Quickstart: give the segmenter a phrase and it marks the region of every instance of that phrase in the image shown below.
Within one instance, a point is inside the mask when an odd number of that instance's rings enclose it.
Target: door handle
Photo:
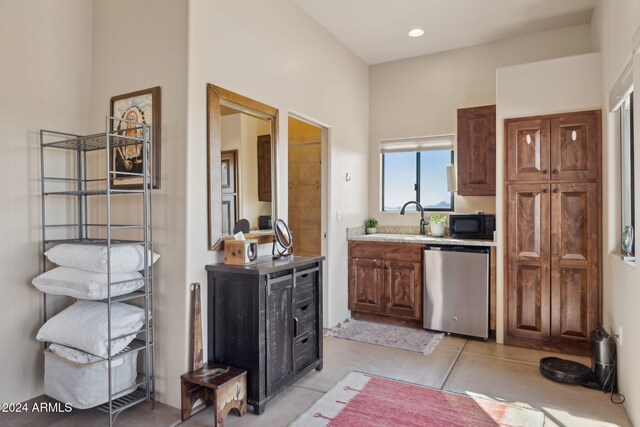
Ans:
[[[297,337],[298,335],[298,318],[296,317],[294,317],[294,337]]]

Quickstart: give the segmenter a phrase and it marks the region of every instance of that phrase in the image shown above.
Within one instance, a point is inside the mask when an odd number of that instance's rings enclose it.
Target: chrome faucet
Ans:
[[[411,204],[415,204],[419,209],[421,214],[420,227],[420,235],[426,235],[426,231],[425,227],[429,224],[424,218],[424,210],[422,206],[419,202],[415,201],[410,201],[406,203],[405,203],[400,212],[401,215],[404,215],[406,207]]]

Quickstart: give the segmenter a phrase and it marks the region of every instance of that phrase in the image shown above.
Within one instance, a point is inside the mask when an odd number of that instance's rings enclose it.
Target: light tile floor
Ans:
[[[610,402],[609,395],[577,386],[557,384],[543,378],[539,373],[537,364],[540,358],[556,354],[500,345],[490,341],[486,342],[446,336],[436,350],[429,356],[411,352],[327,337],[324,344],[324,369],[320,372],[313,371],[268,403],[264,414],[256,416],[250,410],[243,418],[231,413],[225,421],[225,427],[265,426],[272,427],[286,426],[307,409],[337,382],[352,370],[360,371],[457,392],[478,394],[501,400],[527,404],[545,412],[547,426],[632,426],[623,407]],[[104,414],[89,410],[53,416],[35,415],[0,415],[0,426],[24,427],[31,426],[107,426]],[[157,411],[152,412],[148,405],[142,405],[122,414],[115,426],[173,426],[179,424],[179,410],[159,403]],[[187,427],[214,426],[212,408],[205,408],[180,426]],[[570,357],[587,365],[590,360],[580,357]]]

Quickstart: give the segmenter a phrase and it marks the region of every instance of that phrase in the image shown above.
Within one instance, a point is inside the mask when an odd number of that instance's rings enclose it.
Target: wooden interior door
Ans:
[[[384,300],[384,277],[382,272],[383,262],[375,259],[355,258],[351,258],[349,272],[349,309],[357,311],[376,313],[383,313],[385,305]]]
[[[546,119],[533,119],[525,120],[515,119],[506,121],[507,143],[507,181],[537,181],[549,178],[550,155],[549,151],[550,121]]]
[[[508,186],[508,222],[507,231],[508,241],[507,255],[508,259],[507,290],[507,335],[504,340],[509,344],[511,338],[522,338],[543,341],[549,341],[550,331],[550,204],[549,184],[544,183],[532,184],[512,184]]]
[[[563,115],[551,120],[551,179],[556,180],[583,180],[596,179],[599,173],[598,162],[599,138],[600,133],[599,128],[600,115],[599,110],[581,113]]]
[[[222,218],[222,234],[225,235],[231,234],[235,225],[239,218],[239,207],[238,203],[239,199],[238,176],[238,150],[221,151],[221,182],[222,198],[221,203],[222,210],[221,214]]]
[[[408,317],[417,319],[422,318],[422,269],[420,263],[401,261],[387,261],[384,263],[385,305],[385,313],[397,316]]]
[[[599,306],[599,253],[598,188],[596,183],[569,183],[565,184],[552,184],[552,199],[551,206],[552,218],[551,287],[551,307],[552,341],[589,342],[589,332],[594,329],[598,320]]]
[[[272,158],[271,135],[261,135],[257,137],[258,151],[258,197],[259,201],[268,202],[272,202]]]
[[[322,249],[322,133],[319,127],[316,134],[301,136],[293,134],[290,125],[288,152],[288,192],[289,196],[288,211],[288,224],[295,238],[296,254],[310,256],[321,255]]]
[[[460,109],[457,112],[457,129],[458,133],[457,156],[458,194],[463,196],[484,195],[496,195],[496,105]]]

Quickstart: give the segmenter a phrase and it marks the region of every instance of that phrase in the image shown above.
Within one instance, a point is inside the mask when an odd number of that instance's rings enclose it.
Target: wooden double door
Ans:
[[[507,272],[506,279],[507,317],[505,343],[570,353],[587,354],[589,349],[589,335],[600,319],[600,264],[601,216],[599,178],[599,111],[550,118],[513,120],[507,121],[507,192]],[[531,135],[529,142],[538,145],[530,150],[526,135]],[[555,129],[549,138],[548,129]],[[564,122],[571,125],[563,130]]]
[[[588,180],[597,181],[599,177],[600,121],[600,111],[587,111],[589,112],[571,113],[562,115],[510,120],[506,120],[507,156],[507,181],[583,181]]]

